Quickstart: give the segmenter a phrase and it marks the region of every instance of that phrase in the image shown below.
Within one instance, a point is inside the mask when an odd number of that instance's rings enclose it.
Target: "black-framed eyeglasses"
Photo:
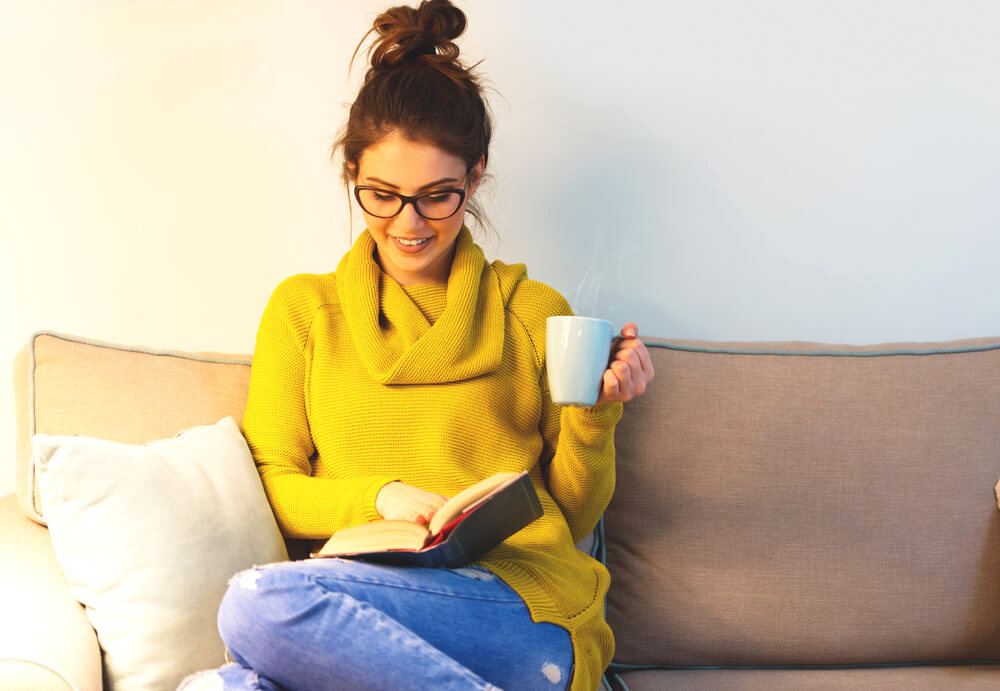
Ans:
[[[399,214],[407,203],[411,203],[420,216],[428,220],[442,220],[450,217],[458,211],[464,200],[466,193],[466,188],[452,188],[434,190],[411,196],[404,195],[380,188],[357,184],[354,189],[355,198],[363,210],[370,215],[379,218],[392,218]],[[470,181],[467,175],[466,187]]]

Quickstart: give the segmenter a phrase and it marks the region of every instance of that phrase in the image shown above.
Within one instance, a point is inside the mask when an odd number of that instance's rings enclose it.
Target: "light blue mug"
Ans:
[[[554,316],[548,318],[546,324],[546,368],[551,397],[555,404],[589,407],[595,404],[599,395],[603,373],[607,369],[614,336],[613,324],[607,320],[577,316]]]

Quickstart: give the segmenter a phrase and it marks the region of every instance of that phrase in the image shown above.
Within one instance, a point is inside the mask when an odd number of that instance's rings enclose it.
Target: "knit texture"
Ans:
[[[604,598],[609,582],[608,570],[573,546],[595,527],[614,489],[614,428],[623,411],[619,402],[592,408],[557,408],[550,400],[545,377],[545,318],[572,313],[566,300],[549,286],[528,279],[523,264],[488,263],[466,228],[462,228],[447,285],[402,287],[382,272],[374,258],[375,243],[366,230],[331,275],[301,274],[282,281],[271,297],[259,326],[243,429],[283,535],[321,541],[340,528],[379,519],[374,500],[381,487],[395,479],[448,497],[495,473],[529,471],[542,503],[545,515],[490,552],[481,562],[523,596],[535,620],[561,625],[570,632],[576,657],[572,689],[595,689],[613,653],[613,635],[604,620]]]

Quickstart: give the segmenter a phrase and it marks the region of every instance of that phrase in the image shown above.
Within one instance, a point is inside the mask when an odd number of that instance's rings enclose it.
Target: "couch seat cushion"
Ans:
[[[640,670],[609,676],[614,691],[667,691],[674,689],[690,691],[882,691],[889,689],[912,691],[990,691],[1000,688],[1000,665],[959,665],[821,670],[763,670]]]

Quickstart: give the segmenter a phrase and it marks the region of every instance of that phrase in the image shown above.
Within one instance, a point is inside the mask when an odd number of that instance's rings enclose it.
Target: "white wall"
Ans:
[[[638,322],[646,334],[677,338],[814,340],[858,343],[1000,335],[1000,194],[1000,92],[995,87],[1000,7],[987,1],[853,1],[553,2],[464,0],[471,26],[461,44],[468,58],[478,61],[496,89],[497,133],[487,205],[501,239],[483,241],[489,255],[528,263],[530,275],[559,288],[582,313]],[[50,329],[122,343],[195,350],[251,352],[258,318],[273,286],[292,272],[330,272],[349,245],[347,197],[326,155],[363,71],[346,72],[350,54],[384,2],[186,0],[45,0],[0,8],[0,229],[0,366],[6,367],[34,330]],[[10,376],[0,379],[0,451],[14,453]],[[13,489],[13,469],[0,476],[0,494]]]

